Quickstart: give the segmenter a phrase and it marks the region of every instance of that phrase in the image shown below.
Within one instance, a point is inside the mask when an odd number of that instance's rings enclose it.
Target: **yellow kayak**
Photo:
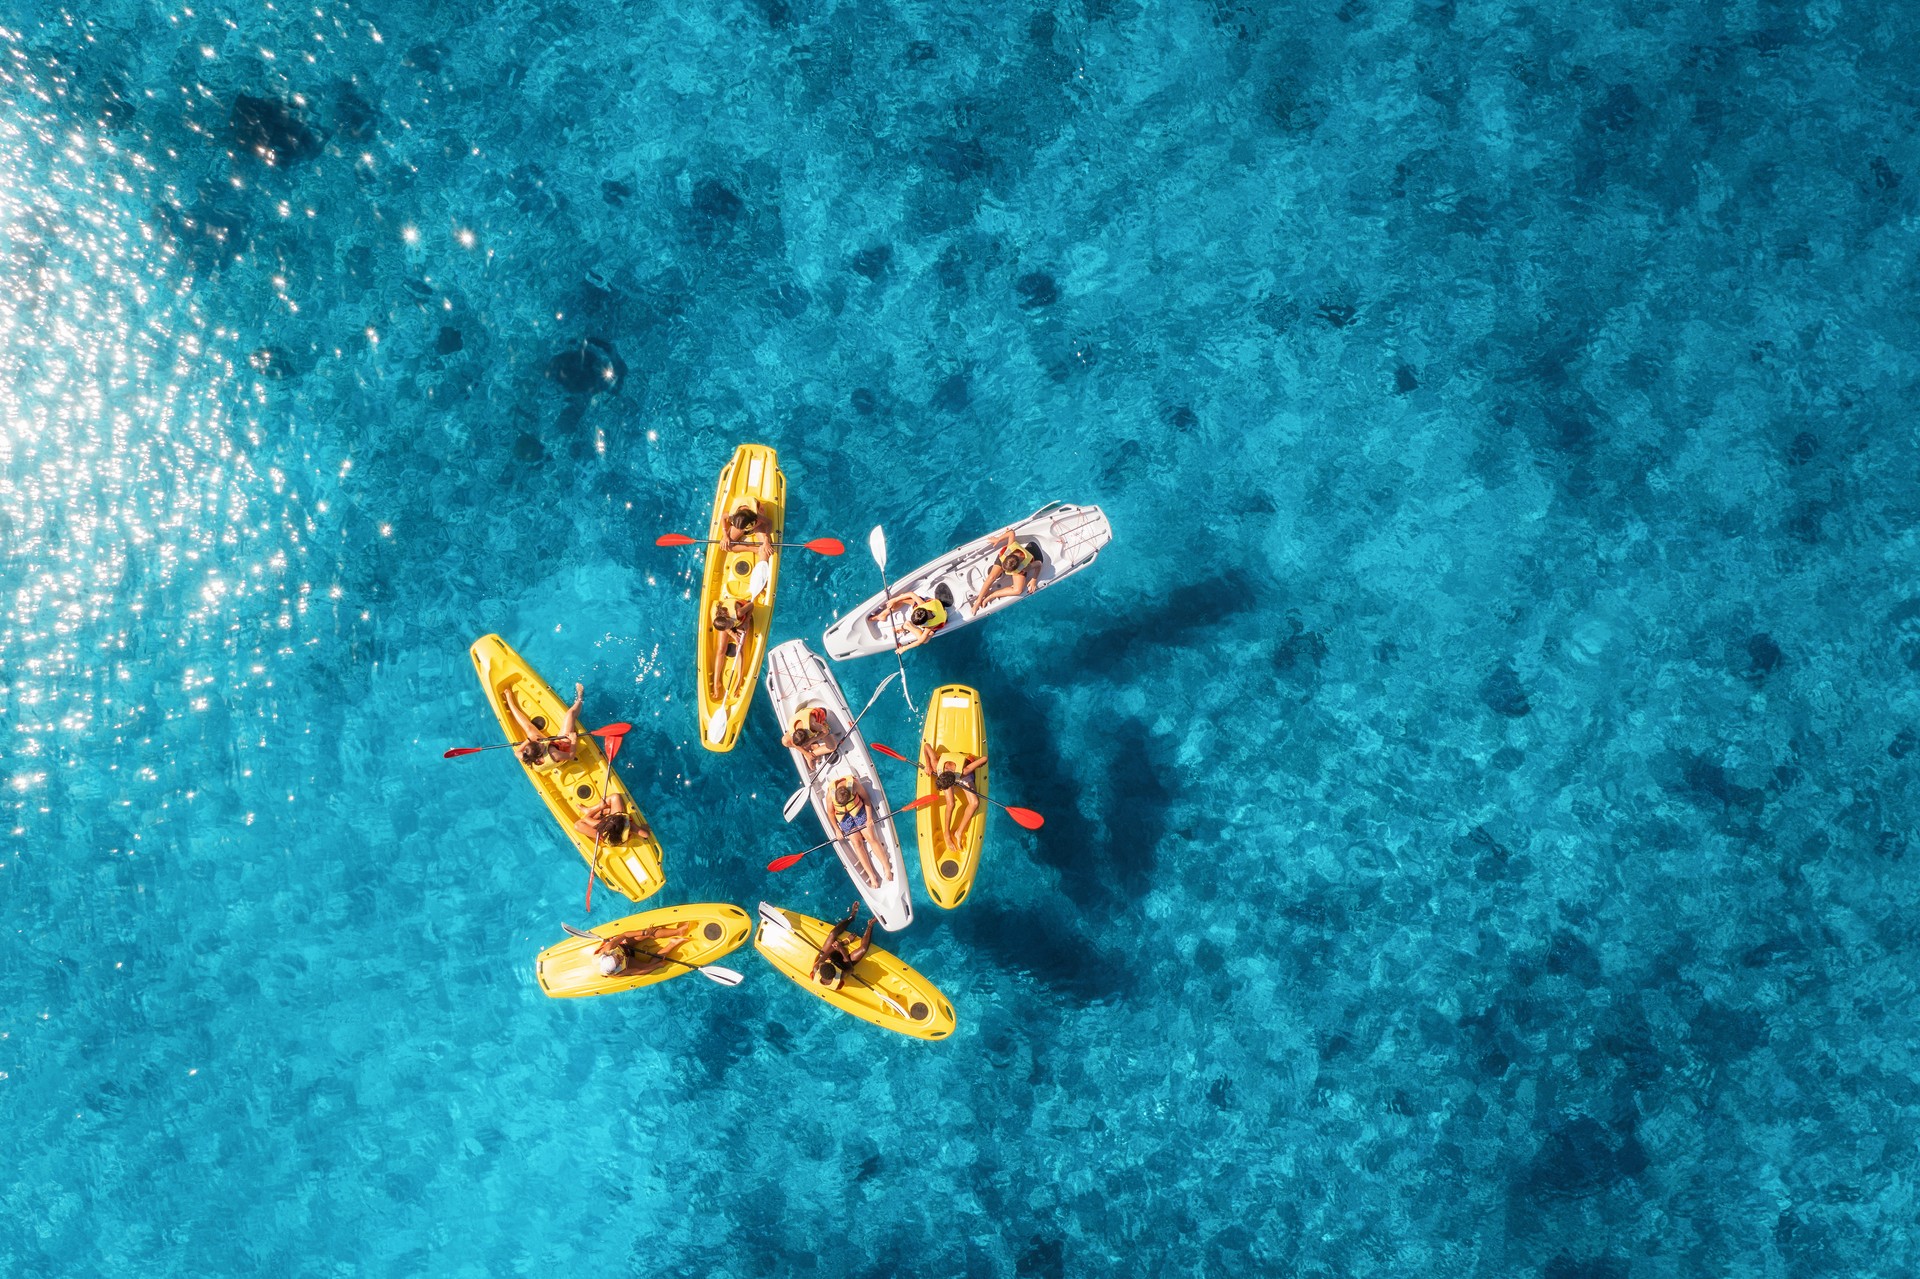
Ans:
[[[988,772],[991,764],[983,764],[970,779],[981,797],[978,809],[965,827],[960,843],[950,846],[946,834],[948,808],[961,802],[958,788],[945,792],[946,800],[915,812],[921,867],[928,894],[938,907],[954,909],[969,895],[978,868],[987,815]],[[931,748],[937,762],[943,756],[953,756],[961,763],[986,754],[985,726],[979,693],[970,687],[955,684],[941,687],[930,694],[922,742]],[[923,771],[919,772],[916,799],[935,793],[934,780]]]
[[[762,902],[755,948],[780,972],[823,1001],[875,1025],[907,1036],[929,1040],[944,1039],[954,1031],[957,1022],[952,1006],[930,981],[888,951],[874,947],[852,968],[841,990],[833,990],[812,978],[812,965],[831,928],[829,923]]]
[[[742,945],[752,930],[752,921],[744,910],[727,903],[699,903],[649,910],[589,930],[600,939],[651,926],[691,923],[694,931],[671,954],[675,958],[696,966],[713,963]],[[541,951],[536,962],[536,975],[543,992],[555,999],[611,994],[663,982],[694,970],[671,962],[656,971],[640,975],[605,977],[600,972],[594,951],[598,943],[581,937],[570,937]]]
[[[602,842],[596,859],[595,840],[574,830],[574,821],[603,798],[602,779],[607,778],[605,793],[622,796],[633,819],[644,823],[645,818],[616,771],[609,774],[598,741],[587,734],[584,724],[573,760],[558,766],[521,764],[525,772],[568,838],[606,884],[636,902],[656,893],[664,884],[659,845],[655,841],[634,839],[618,845]],[[556,732],[564,720],[567,705],[500,636],[491,633],[472,643],[470,656],[508,742],[517,744],[525,738],[503,701],[510,688],[528,716],[544,728]]]
[[[711,520],[697,626],[697,697],[702,745],[711,751],[726,752],[734,748],[748,709],[767,644],[777,585],[784,523],[785,483],[774,448],[748,444],[739,446],[719,477]],[[720,543],[723,523],[743,497],[753,497],[760,503],[761,519],[756,531],[764,533],[774,542],[765,586],[749,597],[758,555],[753,551],[724,551]],[[753,608],[747,635],[732,657],[722,653],[730,638],[711,626],[715,603],[750,598]],[[723,663],[723,696],[717,701],[710,696],[715,662]]]

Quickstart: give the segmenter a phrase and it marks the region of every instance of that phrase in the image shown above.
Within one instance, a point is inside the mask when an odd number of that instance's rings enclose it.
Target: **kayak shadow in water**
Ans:
[[[1142,664],[1160,665],[1165,659],[1156,650],[1180,646],[1218,631],[1239,616],[1266,607],[1255,584],[1243,574],[1228,572],[1176,587],[1154,604],[1130,610],[1119,624],[1085,634],[1074,648],[1070,664],[1075,671],[1103,679],[1121,677]]]

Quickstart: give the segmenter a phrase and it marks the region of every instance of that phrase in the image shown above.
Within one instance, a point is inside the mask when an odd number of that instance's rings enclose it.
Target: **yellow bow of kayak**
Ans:
[[[719,477],[710,524],[697,630],[697,699],[701,744],[710,751],[725,752],[734,748],[747,712],[767,646],[778,580],[785,513],[785,480],[774,449],[761,445],[741,444]],[[745,496],[758,500],[761,518],[756,530],[772,540],[765,587],[749,596],[754,570],[761,557],[755,550],[726,550],[721,541],[727,516]],[[752,613],[746,634],[718,631],[712,625],[716,603],[743,600],[751,601]],[[720,671],[720,697],[713,696],[716,664]]]
[[[597,941],[572,936],[541,951],[536,961],[536,977],[544,993],[553,998],[575,998],[616,993],[662,982],[693,971],[693,967],[713,963],[742,945],[752,930],[752,920],[744,910],[727,903],[695,903],[653,910],[633,915],[591,929],[595,937],[601,939],[649,927],[687,923],[692,927],[686,939],[666,953],[684,963],[666,963],[654,972],[606,977],[598,970]]]
[[[561,765],[520,765],[564,832],[602,881],[633,901],[643,900],[664,886],[659,845],[655,841],[632,838],[619,846],[601,842],[596,855],[594,839],[574,829],[582,814],[607,795],[621,795],[632,818],[644,824],[645,818],[616,771],[610,773],[599,745],[583,725],[573,759]],[[510,690],[528,716],[557,734],[568,706],[498,634],[489,634],[472,643],[469,654],[508,742],[518,744],[526,738],[504,703]]]
[[[842,989],[834,990],[812,977],[812,966],[832,927],[824,921],[762,903],[762,921],[755,939],[755,949],[782,974],[826,1003],[885,1029],[914,1038],[937,1040],[950,1036],[958,1023],[953,1008],[934,984],[891,953],[874,946],[849,971]],[[784,927],[769,924],[768,915],[784,922]]]
[[[977,873],[987,817],[988,764],[983,764],[970,778],[980,797],[977,809],[965,826],[957,843],[946,838],[950,812],[956,817],[964,797],[958,786],[942,793],[944,801],[916,811],[916,828],[923,879],[931,899],[944,910],[956,908],[969,894]],[[984,718],[979,693],[970,687],[955,684],[940,687],[930,694],[922,741],[938,760],[943,754],[975,759],[987,753]],[[924,798],[937,792],[934,781],[923,769],[919,774],[915,798]]]

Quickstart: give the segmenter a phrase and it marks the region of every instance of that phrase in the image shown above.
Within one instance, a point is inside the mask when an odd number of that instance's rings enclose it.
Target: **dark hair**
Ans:
[[[759,514],[751,510],[736,510],[730,514],[729,520],[736,528],[743,529],[750,527],[759,520]]]
[[[516,748],[516,756],[524,760],[536,761],[546,758],[548,751],[547,744],[537,739],[527,739]]]
[[[814,736],[809,726],[801,725],[790,729],[790,740],[796,746],[804,745]]]
[[[934,781],[940,789],[950,789],[958,782],[959,778],[957,771],[950,769],[945,769],[936,774]]]
[[[841,974],[840,966],[835,960],[823,958],[820,965],[820,975],[828,981],[832,981],[840,978]]]
[[[623,842],[630,832],[631,823],[627,814],[623,812],[604,814],[597,824],[598,831],[606,839],[615,843]]]
[[[925,625],[933,616],[931,609],[921,606],[915,606],[910,615],[911,619],[915,625]]]
[[[838,797],[844,793],[850,798],[858,793],[854,783],[851,778],[839,778],[834,784],[834,794]]]
[[[1001,565],[1006,568],[1013,561],[1017,561],[1024,568],[1031,560],[1031,554],[1024,547],[1014,546],[1006,549],[1001,556]]]

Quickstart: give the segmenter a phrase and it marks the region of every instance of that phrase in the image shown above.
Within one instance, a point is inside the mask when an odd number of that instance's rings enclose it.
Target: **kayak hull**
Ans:
[[[986,828],[989,762],[977,769],[970,780],[981,798],[978,810],[963,829],[961,840],[951,845],[946,836],[948,806],[959,803],[957,788],[943,793],[946,799],[914,813],[922,876],[930,899],[942,909],[954,909],[970,894],[978,868]],[[956,683],[935,689],[926,700],[928,708],[922,738],[922,747],[931,747],[936,761],[943,753],[975,758],[987,754],[984,716],[978,691]],[[918,771],[916,799],[936,793],[935,781],[924,771]]]
[[[842,989],[835,991],[812,978],[812,965],[832,926],[827,922],[762,903],[754,948],[778,971],[825,1003],[884,1029],[922,1040],[941,1040],[951,1035],[958,1022],[951,1004],[933,983],[891,953],[874,946],[850,971]]]
[[[573,760],[557,768],[519,764],[570,842],[605,884],[634,901],[644,900],[664,887],[660,846],[652,840],[613,845],[602,842],[596,853],[595,840],[574,830],[574,822],[608,793],[623,796],[629,812],[642,822],[646,819],[616,770],[609,773],[600,744],[583,730]],[[498,634],[488,634],[471,644],[470,657],[507,741],[516,745],[525,738],[504,703],[505,694],[511,689],[528,715],[556,731],[563,721],[567,705]]]
[[[811,805],[824,833],[870,911],[886,931],[899,931],[913,922],[912,902],[895,822],[890,818],[872,817],[891,875],[883,869],[881,886],[871,889],[861,879],[855,854],[833,820],[827,787],[833,777],[850,772],[864,783],[872,814],[891,812],[877,769],[840,688],[826,663],[801,640],[790,640],[774,648],[768,658],[767,687],[782,737],[799,708],[817,706],[825,710],[832,739],[841,743],[833,755],[811,762],[799,749],[787,748],[802,782],[808,788]]]
[[[693,932],[671,955],[694,966],[713,963],[740,947],[752,932],[752,920],[743,909],[727,903],[698,903],[656,909],[636,914],[591,929],[598,939],[655,925],[694,924]],[[551,998],[576,998],[612,994],[664,982],[692,972],[693,968],[670,963],[655,972],[632,976],[604,977],[598,970],[594,953],[598,942],[571,936],[541,951],[536,960],[536,978],[543,992]]]
[[[785,480],[774,449],[761,445],[741,444],[719,476],[710,522],[697,627],[697,704],[701,745],[712,752],[730,752],[736,743],[752,699],[755,683],[766,651],[778,582],[785,511]],[[745,595],[758,557],[753,551],[725,552],[719,542],[726,514],[746,495],[759,499],[766,531],[774,542],[767,583],[752,599],[754,613],[743,651],[731,658],[722,656],[723,637],[710,626],[714,607],[721,599]],[[724,660],[726,684],[718,701],[711,696],[713,665]]]
[[[1037,548],[1041,555],[1037,585],[1026,596],[997,599],[978,612],[972,606],[1004,540],[1004,530],[978,538],[926,564],[890,584],[894,596],[906,593],[945,600],[948,620],[933,637],[937,638],[983,618],[996,614],[1088,567],[1112,538],[1111,526],[1098,506],[1053,502],[1014,526],[1019,543]],[[842,660],[892,651],[896,632],[904,634],[904,607],[890,618],[870,619],[869,614],[882,606],[888,596],[875,593],[836,621],[824,632],[823,645],[830,658]]]

